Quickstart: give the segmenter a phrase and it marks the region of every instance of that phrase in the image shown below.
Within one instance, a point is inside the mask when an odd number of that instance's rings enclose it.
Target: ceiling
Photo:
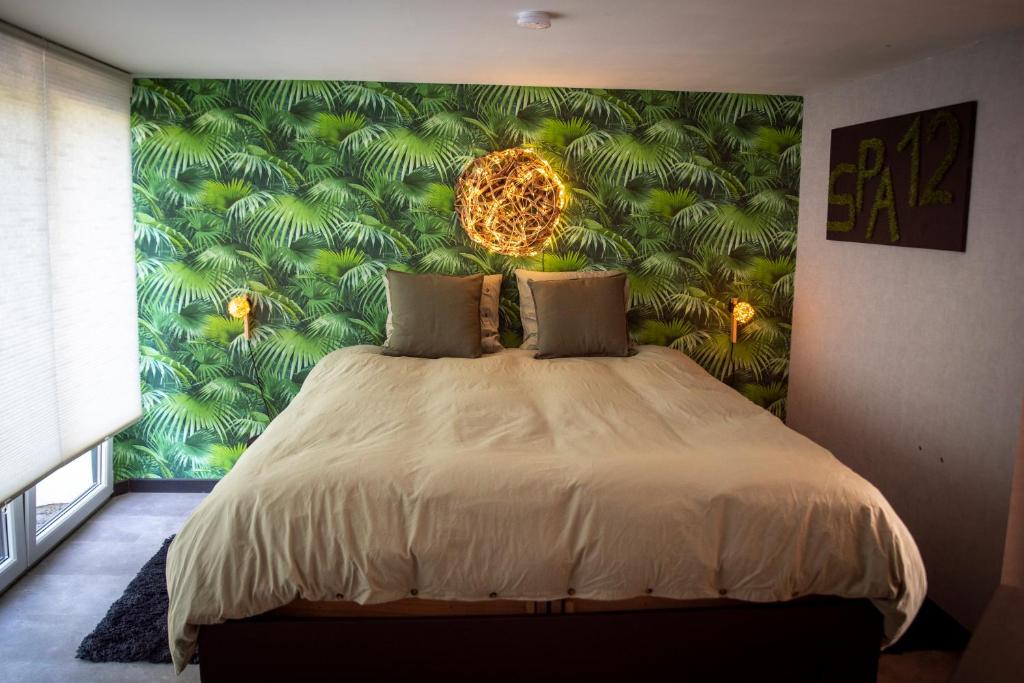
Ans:
[[[138,75],[166,77],[282,78],[528,84],[618,88],[737,91],[800,94],[1024,25],[1024,0],[599,0],[515,0],[25,0],[0,0],[0,18]],[[557,15],[550,30],[518,29],[514,15],[522,9],[544,9]]]

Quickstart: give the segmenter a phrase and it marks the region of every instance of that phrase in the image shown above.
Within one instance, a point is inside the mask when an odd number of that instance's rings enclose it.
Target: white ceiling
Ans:
[[[738,91],[801,94],[832,83],[887,68],[992,34],[1024,26],[1024,0],[537,0],[421,0],[0,0],[0,18],[139,75],[169,77],[291,78],[558,85],[592,87]],[[557,14],[550,30],[530,31],[515,26],[515,14],[522,9],[543,9]]]

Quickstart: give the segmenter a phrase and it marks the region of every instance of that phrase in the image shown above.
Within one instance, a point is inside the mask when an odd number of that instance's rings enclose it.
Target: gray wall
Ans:
[[[789,425],[828,448],[882,491],[912,530],[926,561],[932,598],[970,628],[999,581],[1024,384],[1024,35],[1019,31],[806,96],[789,416]],[[979,101],[966,253],[825,241],[830,132],[832,128],[969,100]]]
[[[1002,572],[1002,583],[1024,589],[1024,410],[1022,408],[1021,425],[1016,462],[1009,504],[1008,524]]]

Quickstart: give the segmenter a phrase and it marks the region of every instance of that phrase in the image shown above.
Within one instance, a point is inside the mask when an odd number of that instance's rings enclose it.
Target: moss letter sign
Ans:
[[[828,192],[827,239],[960,251],[965,251],[976,107],[976,101],[959,104],[832,130]]]

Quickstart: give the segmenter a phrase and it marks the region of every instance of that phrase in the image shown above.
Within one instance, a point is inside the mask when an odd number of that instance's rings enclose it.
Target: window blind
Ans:
[[[130,171],[130,76],[0,25],[0,300],[0,502],[8,500],[55,469],[141,417]]]

